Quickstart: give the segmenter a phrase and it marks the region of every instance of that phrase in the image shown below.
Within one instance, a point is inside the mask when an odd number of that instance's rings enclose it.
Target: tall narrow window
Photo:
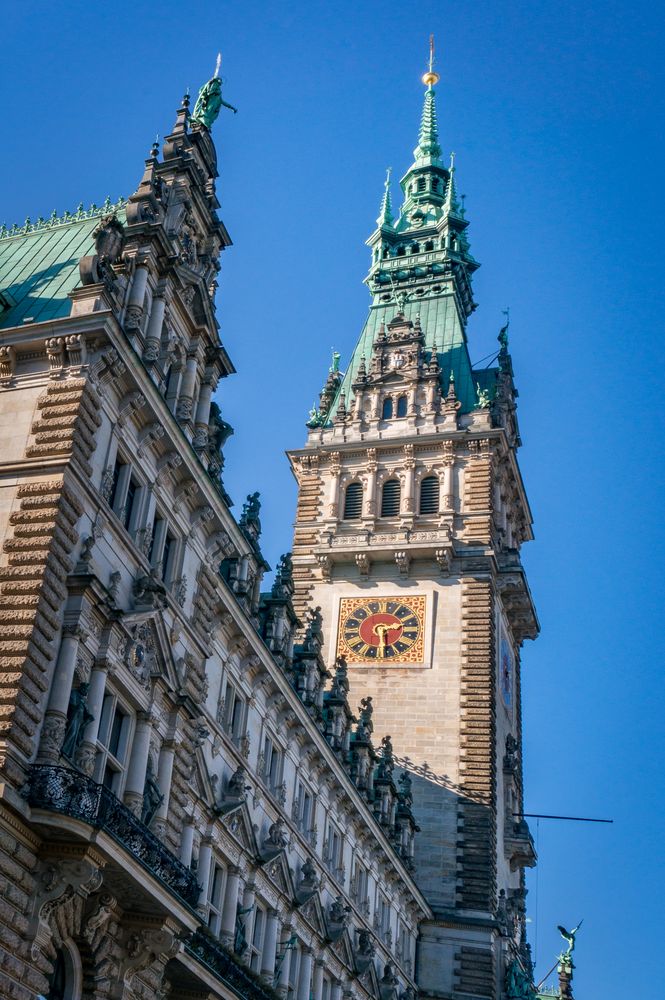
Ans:
[[[400,484],[398,479],[387,480],[383,487],[381,507],[381,517],[395,517],[399,515],[400,509]]]
[[[250,956],[249,963],[251,968],[255,973],[259,974],[261,970],[261,965],[266,917],[265,910],[257,905],[254,920],[250,949]]]
[[[400,396],[397,401],[397,417],[402,418],[407,416],[407,396]]]
[[[392,398],[388,397],[383,400],[382,415],[382,419],[386,420],[392,418],[393,414],[393,403]]]
[[[425,191],[426,187],[426,181],[425,177],[418,177],[417,187],[418,192]]]
[[[132,518],[133,510],[138,487],[133,477],[129,482],[125,503],[123,509],[123,523],[126,529],[129,530]]]
[[[420,490],[420,495],[419,514],[427,514],[438,513],[439,509],[439,493],[440,491],[439,480],[437,476],[427,476],[422,480]]]
[[[215,861],[211,868],[208,897],[208,916],[207,920],[208,926],[213,933],[217,935],[220,931],[226,878],[226,869]]]
[[[361,518],[362,510],[362,484],[355,482],[349,484],[346,489],[344,507],[344,520]]]
[[[131,717],[118,703],[114,694],[109,693],[104,697],[98,735],[98,750],[95,769],[95,780],[102,783],[119,797],[124,783],[124,777],[129,748],[131,724]]]

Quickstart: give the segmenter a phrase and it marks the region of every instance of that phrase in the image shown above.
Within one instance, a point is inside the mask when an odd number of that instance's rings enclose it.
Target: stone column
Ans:
[[[208,442],[208,429],[212,396],[214,389],[214,382],[213,377],[210,373],[206,373],[206,376],[201,385],[195,416],[195,426],[193,442],[194,447],[201,450]]]
[[[311,950],[303,948],[301,953],[301,957],[297,990],[297,1000],[310,1000],[310,990],[313,958]]]
[[[365,503],[365,515],[372,518],[376,516],[376,483],[377,468],[376,449],[367,449],[367,485]]]
[[[180,860],[186,867],[191,867],[193,848],[194,833],[195,827],[193,819],[188,819],[183,827],[181,835]]]
[[[312,987],[312,996],[313,1000],[321,1000],[322,997],[323,985],[324,963],[322,959],[317,959],[315,963],[314,968]]]
[[[182,379],[176,413],[177,419],[182,422],[188,421],[192,415],[193,400],[198,366],[197,354],[196,350],[187,356],[185,371]]]
[[[271,986],[273,985],[276,959],[276,950],[279,931],[279,917],[276,910],[270,909],[267,914],[262,953],[261,964],[261,975],[266,983]]]
[[[415,463],[412,451],[407,451],[404,464],[405,472],[404,499],[403,497],[402,511],[406,513],[414,513],[415,506],[414,489]]]
[[[342,985],[340,981],[336,981],[332,983],[331,994],[331,1000],[341,1000],[342,996]]]
[[[132,746],[125,787],[124,799],[125,803],[135,815],[140,817],[142,809],[151,732],[151,719],[149,713],[139,712],[137,716],[137,723]]]
[[[40,744],[40,758],[56,763],[58,762],[67,724],[67,714],[76,665],[79,642],[84,636],[80,626],[64,624],[60,648],[51,686],[48,705],[42,729]]]
[[[288,925],[283,928],[282,938],[279,951],[280,957],[280,962],[279,971],[276,988],[278,993],[285,997],[288,990],[291,957],[292,949],[286,946],[291,937],[290,928]]]
[[[166,306],[166,300],[162,294],[156,294],[153,298],[151,311],[146,334],[145,347],[143,353],[143,361],[150,364],[158,361],[160,348],[163,324]]]
[[[442,510],[449,511],[454,510],[453,468],[453,459],[447,459],[443,468],[443,480],[442,489],[443,497]]]
[[[225,891],[221,917],[220,937],[224,942],[228,946],[232,945],[235,934],[238,899],[240,883],[240,869],[234,866],[229,868]]]
[[[198,905],[200,909],[205,907],[208,900],[208,895],[212,857],[212,842],[209,837],[205,837],[201,841],[199,852],[197,874],[198,880],[201,887]]]
[[[165,833],[170,797],[172,776],[176,744],[172,741],[165,741],[160,750],[158,764],[157,782],[163,798],[156,810],[152,825],[153,830],[161,838]]]
[[[77,765],[89,776],[93,775],[96,752],[96,745],[101,718],[108,668],[108,664],[105,663],[94,667],[91,674],[87,703],[87,708],[93,717],[84,730],[83,740],[77,753],[76,760]]]
[[[245,887],[242,899],[242,909],[249,911],[240,918],[243,921],[247,946],[242,955],[241,960],[243,964],[249,965],[251,958],[251,946],[255,916],[255,884],[252,882],[248,882]]]
[[[125,315],[125,329],[135,331],[139,328],[144,309],[144,303],[148,277],[148,270],[147,263],[141,262],[136,265],[129,296],[128,303]]]

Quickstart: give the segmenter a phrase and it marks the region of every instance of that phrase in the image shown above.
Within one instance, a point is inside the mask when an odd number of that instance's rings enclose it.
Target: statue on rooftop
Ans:
[[[218,55],[215,75],[201,89],[189,122],[205,127],[209,130],[219,114],[223,106],[237,113],[237,108],[222,100],[222,81],[218,74],[221,62],[221,55]]]
[[[578,925],[570,931],[568,931],[562,926],[558,924],[558,929],[563,939],[567,942],[568,946],[562,957],[567,958],[571,956],[574,950],[575,946],[576,935],[584,921],[580,921]]]

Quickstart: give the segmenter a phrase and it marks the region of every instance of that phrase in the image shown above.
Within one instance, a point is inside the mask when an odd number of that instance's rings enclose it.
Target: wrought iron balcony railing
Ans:
[[[195,874],[178,860],[144,824],[110,790],[77,771],[65,767],[48,765],[33,765],[28,792],[28,801],[33,806],[75,818],[95,828],[103,830],[125,849],[169,890],[190,907],[196,907],[200,889]]]
[[[281,1000],[279,994],[272,988],[261,981],[259,977],[243,966],[215,939],[208,933],[199,929],[185,945],[186,951],[203,964],[218,978],[235,991],[238,996],[252,1000]]]

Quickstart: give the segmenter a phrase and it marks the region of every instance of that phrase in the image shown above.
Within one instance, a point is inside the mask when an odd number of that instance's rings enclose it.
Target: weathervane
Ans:
[[[422,81],[426,86],[431,87],[439,82],[441,76],[433,70],[434,60],[434,35],[431,33],[429,43],[429,57],[428,70],[422,77]]]

